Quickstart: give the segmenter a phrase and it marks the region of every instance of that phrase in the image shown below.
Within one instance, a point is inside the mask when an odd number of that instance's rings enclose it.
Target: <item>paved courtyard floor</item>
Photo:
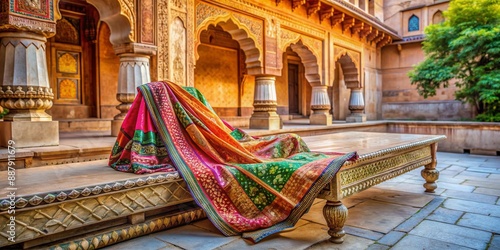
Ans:
[[[416,249],[449,249],[453,250],[468,249],[500,249],[500,157],[447,153],[439,152],[437,169],[441,171],[436,193],[432,194],[424,193],[423,180],[418,169],[400,176],[344,199],[343,203],[350,209],[345,228],[346,234],[344,244],[335,244],[328,241],[327,227],[322,212],[325,201],[318,199],[293,229],[269,237],[256,244],[252,244],[240,237],[225,237],[206,219],[183,226],[137,238],[105,248],[107,250],[138,249],[142,250],[177,249],[201,250],[206,249],[263,249],[284,250],[307,249],[316,250],[339,249],[370,249],[374,250],[395,249],[407,250]]]

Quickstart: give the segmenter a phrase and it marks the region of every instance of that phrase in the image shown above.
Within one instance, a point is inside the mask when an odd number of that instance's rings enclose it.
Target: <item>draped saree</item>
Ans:
[[[139,92],[126,117],[111,153],[109,165],[116,170],[141,174],[162,171],[178,171],[184,179],[195,201],[206,212],[207,216],[218,229],[227,236],[239,234],[256,242],[271,234],[293,226],[308,209],[319,192],[331,179],[346,160],[354,160],[357,156],[355,152],[345,154],[311,152],[299,136],[292,134],[275,135],[258,138],[250,136],[241,130],[233,128],[217,116],[203,96],[193,88],[184,88],[170,82],[154,82],[138,87]]]

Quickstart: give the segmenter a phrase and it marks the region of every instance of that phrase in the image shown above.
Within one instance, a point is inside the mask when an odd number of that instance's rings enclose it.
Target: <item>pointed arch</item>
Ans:
[[[304,44],[303,40],[300,35],[294,40],[292,40],[287,43],[285,43],[281,51],[286,51],[286,48],[289,47],[296,53],[297,53],[301,60],[304,67],[305,72],[305,76],[307,80],[311,86],[317,86],[322,85],[321,78],[320,65],[318,64],[318,60],[319,56],[316,55],[313,50],[310,49],[311,45]]]
[[[197,27],[195,45],[195,60],[199,60],[198,48],[201,43],[200,37],[202,31],[207,30],[210,25],[218,26],[219,25],[223,30],[231,35],[232,39],[236,40],[245,54],[246,59],[245,63],[249,73],[252,74],[258,74],[263,73],[262,51],[257,45],[257,38],[250,32],[246,26],[242,24],[230,14],[228,15],[222,15],[208,18],[201,24]]]
[[[420,24],[419,17],[415,16],[417,15],[412,15],[408,20],[408,32],[416,31],[420,30]]]
[[[360,83],[359,71],[356,65],[348,53],[346,53],[342,55],[335,61],[340,64],[342,69],[344,80],[346,87],[351,88],[357,88],[362,87]]]
[[[134,32],[133,25],[135,21],[134,11],[130,9],[131,7],[119,0],[87,0],[88,3],[92,5],[98,10],[101,21],[105,22],[109,27],[111,32],[110,37],[110,42],[114,45],[116,45],[134,42]]]
[[[437,10],[434,14],[432,19],[432,23],[434,24],[438,24],[444,22],[445,19],[444,18],[443,14],[441,10]]]

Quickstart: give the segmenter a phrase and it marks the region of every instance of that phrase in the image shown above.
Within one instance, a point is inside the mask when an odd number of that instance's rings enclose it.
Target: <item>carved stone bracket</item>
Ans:
[[[342,31],[344,32],[348,30],[349,29],[354,26],[355,22],[355,19],[353,17],[347,16],[344,19],[343,23],[342,21]]]
[[[324,20],[333,16],[334,12],[334,8],[332,7],[325,7],[320,10],[319,19],[320,17],[320,24]]]
[[[292,11],[301,6],[305,4],[306,4],[306,0],[293,0],[291,1],[292,7]]]
[[[331,25],[332,27],[344,21],[345,15],[344,13],[340,12],[338,13],[334,13],[332,17],[331,18]]]
[[[318,0],[314,0],[310,1],[307,1],[306,5],[307,11],[307,15],[308,17],[319,11],[321,8],[321,2]]]

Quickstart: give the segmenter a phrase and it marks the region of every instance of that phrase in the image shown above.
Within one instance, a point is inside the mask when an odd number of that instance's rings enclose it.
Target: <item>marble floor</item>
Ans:
[[[343,200],[344,204],[349,208],[349,215],[345,228],[346,234],[344,244],[335,244],[328,241],[327,226],[322,214],[322,209],[325,201],[318,199],[307,214],[305,214],[295,227],[284,232],[269,237],[254,245],[240,237],[225,237],[206,219],[116,244],[105,248],[106,250],[139,249],[143,250],[156,249],[194,249],[198,250],[209,249],[269,249],[278,250],[313,249],[317,250],[336,249],[399,249],[403,250],[420,249],[500,249],[500,157],[438,152],[438,169],[440,173],[436,194],[423,193],[423,180],[418,169],[387,181]]]

